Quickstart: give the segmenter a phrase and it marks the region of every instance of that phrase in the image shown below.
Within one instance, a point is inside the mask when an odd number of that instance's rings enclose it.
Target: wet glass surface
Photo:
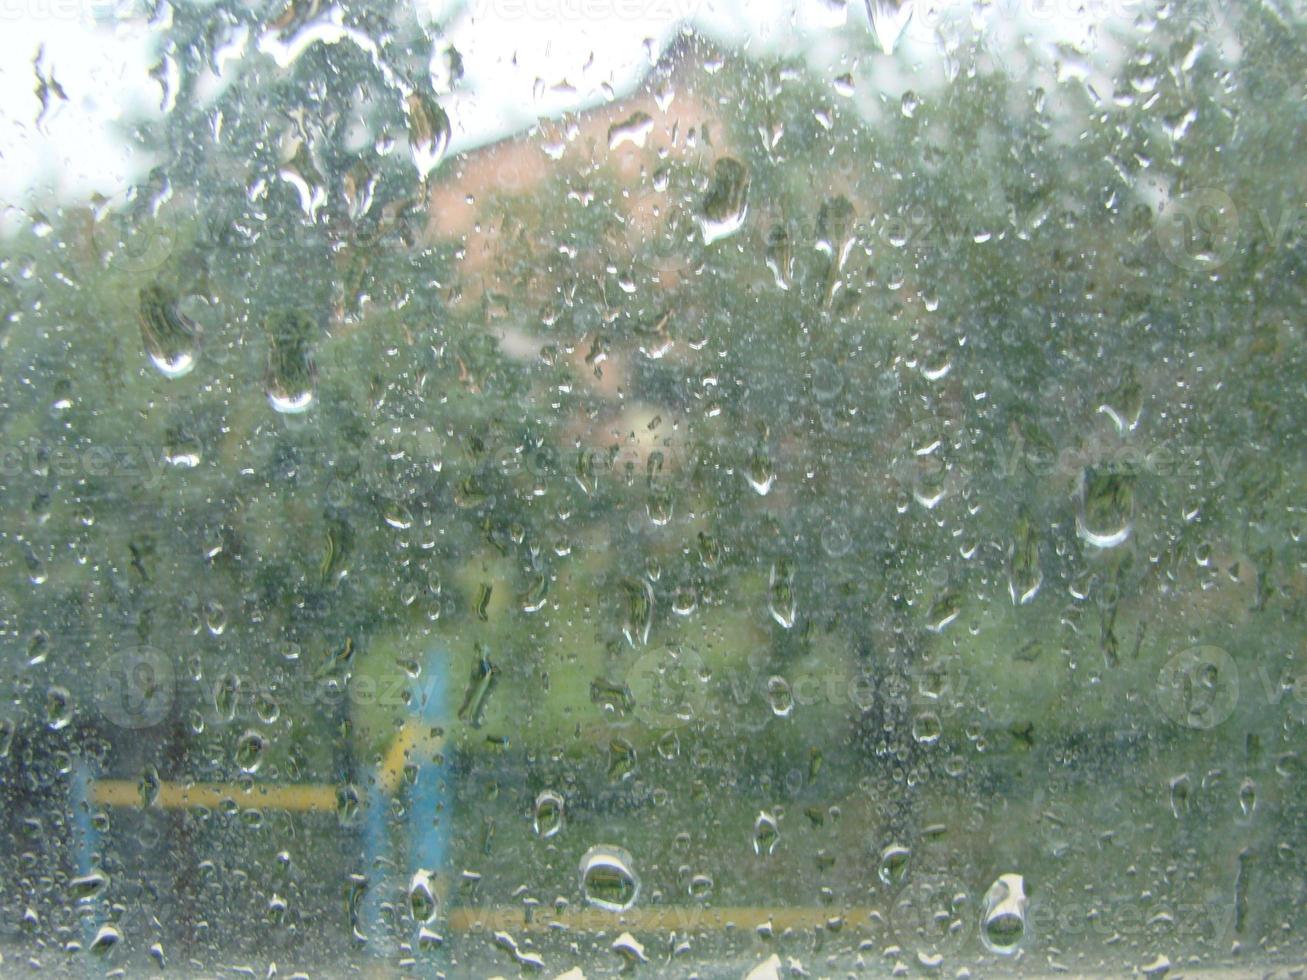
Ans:
[[[1304,961],[1307,712],[1304,290],[1304,17],[1291,3],[945,4],[811,0],[764,9],[686,4],[252,4],[16,8],[0,148],[9,156],[0,293],[0,972],[65,975],[792,976],[1288,975]]]

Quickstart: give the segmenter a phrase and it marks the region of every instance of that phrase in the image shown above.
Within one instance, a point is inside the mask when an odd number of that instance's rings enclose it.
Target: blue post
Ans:
[[[91,790],[93,779],[90,765],[84,757],[77,756],[71,775],[69,799],[70,821],[73,837],[73,854],[76,877],[86,876],[97,870],[97,857],[100,845],[100,836],[93,823],[92,814],[94,804]],[[97,895],[92,899],[94,912],[81,918],[83,949],[89,950],[103,922],[100,912],[101,896]]]
[[[393,883],[393,875],[386,872],[393,867],[387,824],[387,818],[390,805],[389,795],[379,778],[375,778],[368,788],[365,800],[362,829],[367,886],[362,898],[359,920],[366,931],[367,947],[373,956],[384,957],[393,953],[393,944],[387,932],[384,907],[388,884]]]
[[[451,659],[446,650],[433,649],[427,654],[425,674],[429,679],[416,706],[417,720],[424,730],[424,737],[437,728],[445,734],[422,741],[421,757],[415,760],[418,774],[410,793],[408,811],[409,875],[429,875],[437,908],[430,921],[416,924],[417,945],[443,941],[439,923],[443,918],[443,903],[450,890],[450,872],[448,867],[452,824],[452,771],[447,728],[452,717],[449,677]]]

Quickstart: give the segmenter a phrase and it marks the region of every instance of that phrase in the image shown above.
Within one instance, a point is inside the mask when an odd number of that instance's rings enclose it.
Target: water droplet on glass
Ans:
[[[631,778],[635,771],[637,760],[637,751],[634,745],[626,739],[621,737],[616,737],[610,740],[608,747],[608,760],[607,777],[612,782],[620,782]]]
[[[931,607],[927,616],[927,627],[931,632],[940,633],[956,620],[961,610],[961,597],[955,592],[950,591],[941,596]]]
[[[148,808],[156,802],[161,790],[161,780],[157,769],[153,766],[148,766],[143,770],[138,783],[138,795],[142,808]]]
[[[549,588],[549,576],[543,572],[537,572],[530,580],[525,590],[520,597],[520,604],[523,611],[527,613],[534,613],[544,608],[547,600]]]
[[[490,662],[485,651],[478,648],[478,655],[474,661],[467,689],[457,715],[460,720],[466,722],[475,728],[479,727],[490,693],[497,681],[499,672],[498,668]]]
[[[759,496],[766,496],[772,488],[776,478],[769,455],[762,448],[753,451],[743,472],[746,482]]]
[[[393,501],[386,504],[383,510],[383,519],[387,525],[394,529],[403,531],[411,528],[413,524],[413,514],[405,504],[397,501]]]
[[[985,947],[992,952],[1006,956],[1016,954],[1027,934],[1026,907],[1027,902],[1022,875],[1010,873],[1001,875],[990,887],[983,898],[980,922],[981,939]]]
[[[764,811],[760,813],[755,820],[753,831],[753,846],[755,854],[762,856],[769,856],[774,852],[780,837],[778,822],[774,815]]]
[[[779,558],[771,566],[769,586],[769,611],[773,619],[783,628],[790,629],[795,625],[797,612],[796,599],[793,587],[793,571],[787,558]]]
[[[913,15],[915,7],[915,0],[866,0],[870,23],[877,42],[883,52],[887,55],[892,54]]]
[[[363,219],[371,208],[379,176],[361,161],[357,161],[346,173],[342,179],[342,192],[350,221],[357,223]]]
[[[906,879],[910,865],[911,851],[908,847],[898,844],[892,844],[882,849],[877,870],[878,876],[883,884],[893,887],[899,885]]]
[[[255,711],[261,721],[270,725],[276,722],[281,713],[281,708],[279,703],[271,693],[262,690],[255,697]]]
[[[1174,818],[1179,819],[1188,809],[1191,782],[1188,773],[1184,773],[1169,780],[1170,804]]]
[[[414,921],[421,923],[430,923],[435,917],[438,909],[438,905],[431,872],[425,869],[417,869],[411,878],[408,891],[410,913]]]
[[[191,372],[196,363],[200,333],[198,325],[178,311],[176,297],[158,285],[143,287],[139,295],[139,319],[143,341],[149,358],[160,373],[169,378],[179,378]]]
[[[538,794],[535,801],[533,813],[533,829],[537,836],[548,839],[560,832],[563,823],[564,803],[562,795],[547,789]]]
[[[912,478],[912,498],[926,510],[934,510],[944,498],[948,490],[947,479],[949,468],[937,455],[918,459]]]
[[[611,949],[618,954],[624,962],[627,969],[633,968],[637,964],[649,962],[644,947],[630,932],[625,932],[612,942]]]
[[[787,291],[793,283],[794,269],[794,257],[792,240],[788,230],[784,225],[778,224],[771,228],[765,254],[765,261],[768,268],[773,274],[777,287]]]
[[[313,402],[316,370],[309,348],[314,326],[309,317],[300,312],[280,312],[269,318],[268,325],[269,350],[266,389],[268,399],[274,410],[284,414],[298,414],[306,411]]]
[[[1087,469],[1082,476],[1076,525],[1081,538],[1092,546],[1104,549],[1120,545],[1129,538],[1132,528],[1134,497],[1134,479],[1127,474],[1111,471]]]
[[[647,644],[653,619],[655,597],[652,585],[646,580],[625,579],[620,585],[625,601],[625,618],[622,630],[627,641],[632,647]]]
[[[1158,953],[1150,961],[1139,966],[1139,972],[1148,977],[1162,977],[1171,971],[1173,964],[1169,957],[1164,954]]]
[[[72,696],[68,690],[62,687],[52,686],[47,691],[45,709],[46,724],[52,730],[57,731],[67,727],[71,722],[73,711],[73,701]]]
[[[361,797],[358,788],[352,785],[345,785],[337,791],[337,814],[338,822],[343,826],[351,826],[356,823],[362,809]]]
[[[412,158],[421,178],[425,180],[444,158],[451,140],[451,123],[445,111],[434,98],[428,95],[412,93],[406,101],[409,130],[409,142]]]
[[[698,605],[698,594],[696,588],[692,585],[685,585],[677,588],[673,596],[671,604],[672,611],[677,615],[687,617],[694,613]]]
[[[611,125],[608,131],[608,148],[613,150],[628,142],[638,147],[643,147],[647,137],[653,128],[654,122],[651,116],[644,112],[636,112],[624,121]]]
[[[228,617],[225,609],[222,604],[215,601],[207,601],[204,606],[204,619],[205,627],[212,636],[220,636],[225,632],[228,622]]]
[[[88,873],[74,878],[69,881],[68,890],[69,897],[75,902],[88,902],[103,892],[109,882],[109,876],[99,869],[95,869]]]
[[[747,215],[750,178],[746,167],[736,159],[723,156],[714,166],[709,186],[701,205],[698,217],[704,244],[708,245],[722,238],[732,235],[742,227]]]
[[[1256,807],[1256,783],[1250,778],[1245,778],[1240,785],[1238,800],[1241,810],[1245,817],[1251,817]]]
[[[1098,407],[1098,412],[1105,414],[1110,418],[1120,435],[1124,435],[1135,430],[1139,422],[1143,406],[1143,390],[1132,367],[1128,366],[1120,382]]]
[[[794,706],[794,700],[791,686],[787,680],[780,676],[773,676],[767,682],[767,698],[772,711],[778,717],[786,718],[792,713]]]
[[[598,908],[614,912],[622,912],[632,907],[638,898],[640,883],[631,854],[620,846],[600,844],[590,848],[583,856],[580,863],[580,884],[582,893],[586,902]]]
[[[259,732],[251,730],[244,733],[240,738],[237,744],[235,755],[236,762],[242,771],[249,773],[255,773],[261,765],[267,745],[266,738]]]
[[[300,140],[290,154],[284,161],[278,171],[278,176],[295,190],[302,211],[309,222],[316,222],[317,212],[327,200],[327,188],[321,173],[314,163],[306,142]]]
[[[1033,522],[1028,514],[1022,513],[1019,517],[1013,539],[1009,547],[1009,592],[1012,602],[1018,606],[1033,601],[1041,586],[1043,578],[1039,560],[1038,539]]]
[[[219,721],[230,721],[234,719],[240,695],[241,683],[237,675],[229,673],[220,677],[214,687],[214,706]]]
[[[816,231],[816,249],[827,257],[828,264],[823,289],[823,300],[828,306],[841,287],[841,275],[855,241],[856,212],[851,202],[843,194],[823,200],[818,212]]]
[[[118,945],[122,938],[120,930],[112,924],[105,924],[100,927],[91,941],[89,948],[91,953],[100,956],[105,956]]]
[[[674,496],[665,488],[655,487],[650,490],[646,503],[646,512],[651,524],[658,527],[662,527],[668,525],[674,515]]]
[[[179,427],[173,427],[166,433],[163,448],[163,458],[168,464],[181,469],[193,469],[199,465],[203,457],[203,448],[198,439]]]
[[[29,666],[35,666],[45,662],[48,657],[51,645],[49,634],[45,631],[37,629],[29,636],[27,648],[27,657]]]
[[[939,717],[933,712],[927,711],[919,714],[913,719],[912,732],[914,740],[920,744],[931,745],[938,741],[942,733],[942,727]]]
[[[939,381],[948,376],[952,367],[952,351],[947,345],[939,344],[926,351],[919,359],[918,365],[922,375],[928,381]]]

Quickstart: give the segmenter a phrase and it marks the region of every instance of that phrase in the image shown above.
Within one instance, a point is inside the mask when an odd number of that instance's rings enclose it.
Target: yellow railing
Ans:
[[[242,809],[276,809],[300,812],[316,811],[333,812],[338,806],[338,787],[325,784],[194,783],[165,781],[160,783],[151,804],[168,809],[205,807],[216,808],[231,803]],[[143,802],[141,784],[128,780],[103,779],[93,782],[91,797],[97,804],[120,807],[141,807]]]
[[[152,804],[167,809],[202,807],[214,808],[232,803],[243,809],[277,809],[299,812],[319,811],[328,812],[337,810],[339,787],[327,784],[304,784],[221,782],[193,782],[162,781],[152,795]],[[392,795],[399,789],[405,767],[418,750],[433,757],[443,747],[443,738],[430,734],[427,726],[411,721],[404,724],[391,744],[377,771],[377,778],[383,791]],[[120,807],[138,807],[142,805],[142,790],[140,784],[129,780],[101,779],[93,783],[92,798],[97,804]]]

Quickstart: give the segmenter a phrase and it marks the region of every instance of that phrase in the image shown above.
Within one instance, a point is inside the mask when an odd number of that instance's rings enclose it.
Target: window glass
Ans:
[[[0,175],[0,972],[80,976],[744,976],[1275,975],[1305,962],[1307,671],[1304,67],[1304,12],[1293,2],[962,0],[568,0],[177,2],[14,0],[5,9]]]

